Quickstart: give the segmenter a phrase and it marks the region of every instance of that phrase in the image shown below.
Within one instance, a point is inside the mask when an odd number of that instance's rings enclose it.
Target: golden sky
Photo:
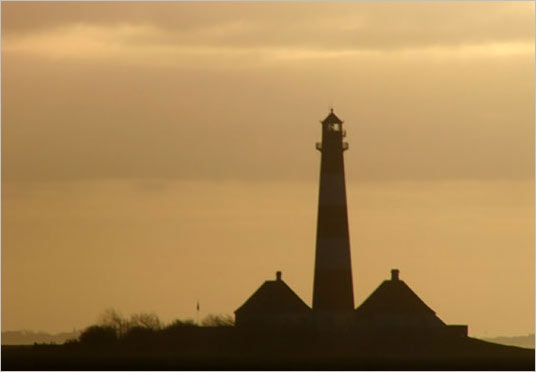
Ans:
[[[264,280],[273,279],[276,269],[305,302],[311,304],[320,157],[313,144],[320,139],[320,122],[332,107],[345,122],[350,150],[345,153],[352,260],[356,304],[360,304],[389,274],[390,268],[400,268],[402,278],[447,323],[468,324],[471,336],[521,335],[534,332],[534,8],[533,2],[509,2],[173,3],[57,3],[3,2],[2,12],[2,330],[31,329],[55,332],[88,326],[106,308],[113,307],[125,314],[154,310],[164,321],[195,316],[196,300],[201,302],[201,313],[233,313]]]

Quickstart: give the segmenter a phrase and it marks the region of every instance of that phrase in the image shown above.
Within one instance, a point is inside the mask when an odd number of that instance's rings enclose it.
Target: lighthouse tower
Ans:
[[[318,322],[330,326],[344,326],[350,321],[354,305],[347,208],[343,152],[348,149],[348,143],[344,142],[345,132],[343,128],[343,121],[336,116],[332,108],[330,113],[322,122],[322,142],[316,144],[316,148],[321,152],[321,162],[316,247],[313,296],[313,312]]]

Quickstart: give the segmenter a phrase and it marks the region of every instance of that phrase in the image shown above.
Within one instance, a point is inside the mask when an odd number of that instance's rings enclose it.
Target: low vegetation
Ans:
[[[155,313],[141,313],[133,314],[128,318],[124,317],[117,311],[113,309],[107,309],[98,317],[98,324],[87,327],[80,335],[78,339],[69,340],[67,344],[80,344],[90,346],[104,346],[116,343],[129,344],[136,344],[151,341],[155,341],[175,335],[184,333],[187,329],[207,327],[213,328],[218,327],[230,327],[234,326],[234,319],[229,315],[222,315],[210,314],[203,318],[199,325],[190,319],[183,320],[177,319],[168,324],[164,324]]]
[[[62,345],[38,344],[27,346],[2,346],[2,369],[7,370],[257,370],[474,370],[534,370],[534,350],[498,345],[467,337],[429,338],[421,335],[398,333],[364,335],[352,332],[336,332],[307,328],[270,327],[259,329],[232,326],[232,318],[224,315],[209,315],[199,322],[178,319],[166,324],[153,313],[138,313],[127,318],[113,310],[107,310],[99,318],[98,323],[85,329],[78,338],[69,341]]]

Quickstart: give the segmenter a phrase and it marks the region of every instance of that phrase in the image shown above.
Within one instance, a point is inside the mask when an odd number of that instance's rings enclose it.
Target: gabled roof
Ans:
[[[384,281],[356,310],[356,315],[360,317],[381,316],[381,314],[392,314],[412,316],[413,317],[418,316],[428,317],[432,316],[442,323],[440,319],[435,316],[435,312],[422,301],[411,289],[404,281],[398,279],[398,270],[392,270],[393,279]]]
[[[311,310],[299,296],[282,280],[278,279],[279,280],[265,281],[244,304],[235,311],[235,313],[246,312],[253,312],[262,313],[266,312],[273,313],[303,313]]]
[[[326,123],[330,124],[335,123],[341,124],[344,122],[336,116],[333,111],[333,109],[331,109],[330,113],[322,122],[322,124],[326,124]]]

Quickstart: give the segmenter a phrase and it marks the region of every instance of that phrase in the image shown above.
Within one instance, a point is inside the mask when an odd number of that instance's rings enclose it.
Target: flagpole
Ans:
[[[199,313],[200,309],[199,300],[197,300],[197,305],[196,309],[197,317],[197,325],[200,325],[199,320]]]

